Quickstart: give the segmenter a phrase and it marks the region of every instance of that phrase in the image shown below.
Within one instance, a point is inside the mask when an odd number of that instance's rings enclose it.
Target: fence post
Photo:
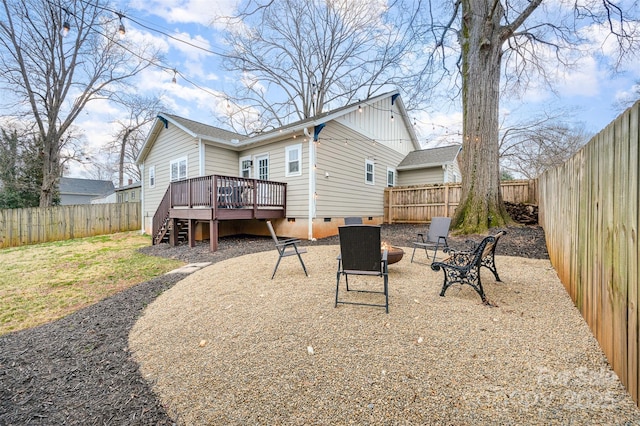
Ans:
[[[450,187],[448,183],[445,183],[445,188],[444,186],[445,192],[444,196],[445,212],[445,217],[449,217],[449,195]]]

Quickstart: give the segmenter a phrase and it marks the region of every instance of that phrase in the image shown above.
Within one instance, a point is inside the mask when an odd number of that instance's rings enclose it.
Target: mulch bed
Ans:
[[[55,322],[0,337],[0,425],[37,424],[168,425],[175,424],[140,374],[128,348],[129,332],[145,307],[159,295],[187,276],[183,274],[168,274],[138,285]],[[245,254],[274,249],[270,238],[239,236],[221,239],[218,252],[210,253],[208,243],[200,243],[196,247],[159,245],[143,248],[142,252],[153,255],[180,259],[188,263],[216,262]],[[548,258],[543,230],[538,226],[516,226],[507,228],[507,233],[498,243],[496,254],[544,259]],[[424,225],[386,225],[382,227],[382,238],[393,245],[410,247],[417,231],[425,230]],[[449,243],[454,247],[462,247],[466,239],[480,240],[480,236],[452,236]],[[337,236],[313,242],[303,241],[304,245],[338,244]]]

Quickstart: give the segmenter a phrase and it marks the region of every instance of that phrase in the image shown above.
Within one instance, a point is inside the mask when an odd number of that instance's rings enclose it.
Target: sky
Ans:
[[[220,30],[214,23],[215,16],[234,14],[235,0],[221,0],[213,2],[208,0],[116,0],[114,4],[122,13],[127,37],[160,47],[164,57],[161,68],[151,67],[137,77],[134,85],[138,94],[160,96],[174,114],[215,126],[214,114],[225,109],[223,90],[226,82],[235,77],[222,71],[219,56],[211,52],[224,52]],[[563,108],[572,114],[571,120],[583,124],[587,131],[596,133],[617,117],[621,112],[615,105],[616,101],[633,92],[634,86],[640,79],[640,60],[623,64],[619,73],[612,73],[607,62],[608,40],[598,31],[591,31],[594,45],[602,46],[598,56],[586,55],[578,60],[578,66],[571,70],[551,71],[553,90],[535,82],[517,99],[501,102],[501,115],[533,116],[545,110]],[[461,141],[458,135],[461,129],[462,112],[457,107],[450,105],[432,105],[428,111],[413,114],[417,133],[424,148]],[[116,128],[114,123],[122,113],[117,108],[101,100],[89,103],[77,125],[82,128],[93,152],[99,152],[101,145],[112,139]],[[67,175],[73,177],[92,177],[88,166],[73,165]]]

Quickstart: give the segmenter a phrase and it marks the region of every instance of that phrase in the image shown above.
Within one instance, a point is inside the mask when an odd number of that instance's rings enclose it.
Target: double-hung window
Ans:
[[[285,147],[286,168],[285,173],[285,177],[296,176],[300,176],[302,173],[301,161],[302,145],[300,144]]]
[[[183,157],[178,159],[170,161],[170,181],[172,182],[187,179],[187,157]]]
[[[375,177],[374,170],[374,161],[372,160],[367,160],[369,159],[365,160],[365,183],[368,184],[373,185],[375,184],[374,175]]]
[[[394,187],[395,185],[395,179],[396,173],[395,169],[387,167],[387,186],[390,187]]]
[[[155,166],[150,166],[148,172],[149,186],[150,188],[154,188],[155,186]]]
[[[246,157],[242,157],[240,160],[240,173],[241,177],[246,178],[250,178],[251,176],[252,161],[250,156]]]

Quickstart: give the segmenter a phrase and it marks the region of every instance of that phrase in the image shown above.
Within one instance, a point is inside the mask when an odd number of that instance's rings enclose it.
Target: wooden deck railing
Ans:
[[[286,183],[271,181],[219,175],[210,175],[171,183],[160,204],[153,218],[153,235],[157,235],[163,226],[172,209],[212,209],[210,219],[229,219],[236,218],[241,219],[262,217],[257,211],[268,210],[282,210],[282,218],[286,209]]]
[[[212,176],[199,177],[171,183],[170,190],[170,208],[182,207],[195,208],[201,207],[212,208],[286,208],[286,183],[219,175],[210,175]]]
[[[164,221],[169,217],[170,205],[170,191],[171,187],[168,187],[154,215],[152,223],[152,235],[154,239],[154,244],[156,243],[156,239],[160,231],[164,224]]]

